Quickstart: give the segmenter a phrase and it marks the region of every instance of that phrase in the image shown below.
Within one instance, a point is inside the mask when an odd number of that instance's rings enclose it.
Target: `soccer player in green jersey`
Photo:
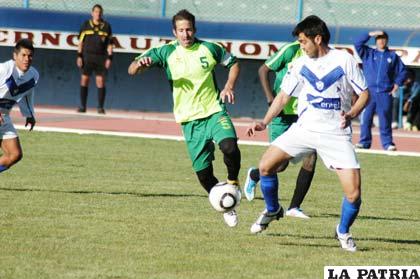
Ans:
[[[139,56],[132,62],[128,69],[128,74],[133,75],[142,72],[148,68],[154,66],[160,67],[165,70],[172,89],[174,104],[174,113],[176,122],[181,124],[183,133],[194,170],[200,183],[208,193],[214,185],[218,184],[218,179],[214,176],[212,162],[214,158],[215,147],[213,141],[217,143],[224,156],[224,162],[227,168],[227,183],[239,187],[238,176],[240,165],[241,155],[237,143],[237,137],[235,129],[224,105],[226,101],[233,104],[235,98],[234,87],[239,74],[239,66],[236,58],[225,50],[221,45],[197,39],[195,35],[196,31],[194,15],[186,10],[182,10],[172,17],[173,33],[177,39],[164,45],[150,49]],[[228,78],[223,90],[219,90],[216,83],[214,69],[217,64],[221,64],[229,69]],[[238,220],[236,211],[233,210],[223,214],[226,224],[231,227],[237,226]]]
[[[303,54],[298,41],[284,45],[263,64],[259,69],[259,76],[268,105],[271,105],[274,98],[280,90],[281,85],[283,78],[287,72],[292,62]],[[292,200],[286,214],[288,216],[308,219],[309,217],[301,210],[300,206],[310,187],[314,174],[317,156],[313,153],[304,159],[296,182],[296,186]],[[278,116],[273,119],[269,126],[269,140],[271,142],[284,133],[298,119],[297,110],[297,99],[293,96]],[[256,186],[260,178],[258,169],[251,167],[248,171],[246,181],[244,187],[245,196],[250,201],[254,200]],[[272,91],[268,76],[270,71],[277,73]],[[284,171],[288,164],[281,166],[280,171]]]

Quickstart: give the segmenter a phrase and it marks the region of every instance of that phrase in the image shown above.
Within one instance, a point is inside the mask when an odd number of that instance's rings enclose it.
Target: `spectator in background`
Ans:
[[[413,69],[408,70],[407,78],[405,82],[406,89],[409,93],[409,99],[405,102],[404,107],[404,111],[407,112],[407,121],[404,125],[404,129],[418,131],[420,128],[420,84],[415,78],[415,71]]]
[[[93,6],[91,14],[92,18],[84,22],[81,27],[79,35],[79,41],[77,59],[77,65],[82,71],[80,86],[80,97],[81,103],[78,112],[82,113],[86,112],[88,92],[89,79],[93,72],[95,72],[96,78],[96,83],[98,90],[98,113],[105,114],[104,105],[106,92],[105,81],[106,74],[111,65],[113,49],[112,44],[112,32],[110,24],[103,19],[103,9],[101,5],[97,4]]]
[[[403,85],[406,73],[405,67],[398,55],[395,52],[388,49],[388,34],[383,31],[373,31],[362,35],[354,43],[355,48],[363,63],[363,68],[371,97],[361,116],[361,133],[359,142],[354,147],[366,149],[371,148],[372,138],[371,129],[375,111],[379,118],[379,126],[381,142],[384,149],[390,151],[395,151],[396,147],[393,141],[391,124],[392,122],[392,95],[396,93],[399,87]],[[371,48],[366,45],[370,38],[375,36],[376,49]]]

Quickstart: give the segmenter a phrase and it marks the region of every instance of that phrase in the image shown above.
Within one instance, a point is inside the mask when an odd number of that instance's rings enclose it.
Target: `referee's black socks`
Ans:
[[[82,86],[80,88],[80,109],[84,109],[84,110],[86,109],[87,101],[88,91],[88,87]]]
[[[104,107],[105,98],[106,92],[106,88],[104,87],[102,88],[98,88],[98,109],[103,109]]]

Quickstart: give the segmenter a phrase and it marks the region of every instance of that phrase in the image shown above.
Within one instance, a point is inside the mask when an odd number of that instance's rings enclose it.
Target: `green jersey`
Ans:
[[[172,89],[174,105],[174,113],[176,122],[180,123],[187,122],[207,117],[222,110],[219,98],[219,90],[216,83],[214,67],[219,63],[229,68],[236,63],[236,58],[225,50],[221,45],[196,39],[193,45],[187,48],[180,45],[178,41],[173,41],[164,45],[150,49],[136,58],[149,57],[153,60],[152,65],[164,68]]]
[[[280,90],[282,81],[288,70],[290,65],[294,60],[303,55],[303,53],[301,49],[298,41],[283,45],[275,54],[273,54],[270,58],[266,60],[265,65],[272,71],[276,72],[276,76],[275,81],[273,88],[273,93],[275,97]],[[287,115],[297,115],[297,97],[292,97],[290,101],[286,105],[283,110],[283,113]]]

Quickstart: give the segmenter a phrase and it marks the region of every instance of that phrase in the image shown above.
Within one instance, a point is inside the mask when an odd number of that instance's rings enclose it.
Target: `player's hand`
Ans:
[[[351,116],[343,111],[342,110],[340,117],[340,128],[344,129],[351,125],[351,118],[352,120]]]
[[[249,137],[254,136],[256,135],[256,131],[262,131],[266,129],[266,125],[264,123],[260,122],[254,122],[247,128],[246,133]]]
[[[111,59],[106,59],[105,64],[106,65],[104,65],[106,70],[107,70],[111,67],[112,61]]]
[[[34,117],[27,117],[26,120],[25,126],[26,128],[29,123],[30,127],[29,131],[32,131],[36,123],[36,121]]]
[[[397,92],[399,88],[400,87],[396,84],[394,84],[392,89],[389,94],[393,96],[393,97],[397,97],[398,95],[397,96]]]
[[[234,96],[234,92],[232,88],[226,87],[221,91],[220,96],[220,98],[223,103],[227,102],[226,101],[226,99],[228,103],[234,104],[235,97]]]
[[[148,57],[143,57],[138,60],[137,59],[137,63],[138,67],[144,67],[142,66],[149,67],[151,66],[153,61],[152,58]]]
[[[83,66],[83,59],[81,57],[77,57],[76,63],[78,67],[78,68],[82,68]]]
[[[385,33],[381,30],[375,30],[377,31],[373,31],[369,32],[369,36],[374,37],[380,36],[384,34]]]

